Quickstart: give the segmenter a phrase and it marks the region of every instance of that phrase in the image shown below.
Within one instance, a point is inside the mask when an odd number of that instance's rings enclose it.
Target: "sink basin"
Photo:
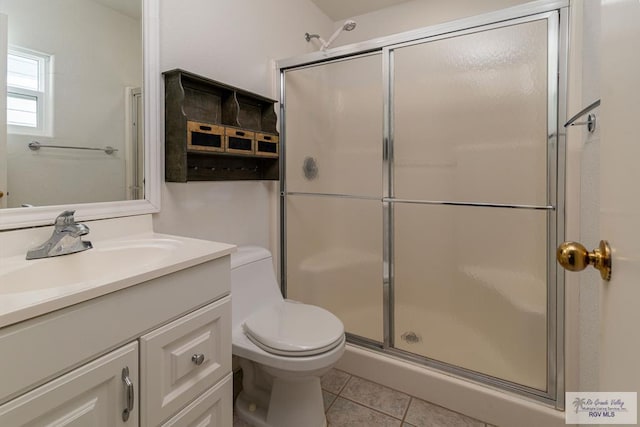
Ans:
[[[102,281],[128,272],[130,273],[156,265],[161,264],[176,253],[182,245],[180,241],[164,238],[154,239],[120,240],[94,243],[94,248],[79,253],[49,258],[26,261],[23,256],[12,257],[4,261],[0,275],[0,295],[38,291],[54,291],[62,287],[66,292],[78,286],[86,286],[91,282],[98,280]]]

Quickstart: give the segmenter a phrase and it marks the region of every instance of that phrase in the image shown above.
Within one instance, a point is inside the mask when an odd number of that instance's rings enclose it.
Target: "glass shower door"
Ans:
[[[549,39],[551,20],[539,19],[389,48],[393,71],[391,80],[393,137],[393,162],[391,198],[394,314],[393,348],[442,363],[545,392],[548,386],[548,238],[553,235],[554,179],[548,177],[555,151],[548,136],[554,105],[551,98]]]
[[[350,342],[547,402],[563,402],[564,282],[555,265],[555,245],[564,235],[564,135],[558,131],[558,120],[563,118],[565,57],[568,15],[561,11],[545,11],[538,14],[464,27],[455,31],[439,26],[419,34],[412,32],[384,46],[370,45],[370,53],[355,53],[332,59],[321,57],[289,62],[282,68],[283,178],[281,186],[283,254],[282,277],[286,297],[327,308],[344,322]]]
[[[286,186],[284,197],[286,220],[285,232],[286,260],[286,297],[327,308],[342,320],[348,333],[381,343],[383,335],[382,250],[383,245],[382,176],[382,61],[379,53],[285,71],[285,96]]]

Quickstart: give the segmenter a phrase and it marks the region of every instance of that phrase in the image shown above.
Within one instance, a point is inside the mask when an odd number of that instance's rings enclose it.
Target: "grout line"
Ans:
[[[353,375],[347,373],[348,376],[349,374],[349,378],[347,380],[340,389],[337,394],[337,396],[341,396],[342,391],[346,388],[347,384],[350,382],[353,377]],[[345,372],[343,371],[342,371],[340,372]]]
[[[345,384],[340,391],[338,396],[364,407],[371,409],[383,414],[402,421],[404,422],[404,416],[405,418],[409,408],[412,401],[415,397],[409,394],[370,380],[365,378],[354,375],[349,374],[350,376],[349,380]],[[346,385],[350,382],[352,378],[357,378],[367,382],[373,384],[377,385],[388,390],[390,390],[403,395],[409,397],[409,402],[404,412],[404,415],[400,418],[395,416],[376,409],[369,406],[368,405],[343,396],[341,395],[342,391],[346,388]],[[344,371],[343,372],[348,373]]]
[[[408,404],[401,421],[401,427],[405,422],[408,412],[409,409],[415,397],[411,396]]]
[[[364,404],[343,396],[337,396],[331,406],[333,406],[338,397],[348,401],[355,404],[368,410],[370,410],[383,415],[402,422],[404,421],[402,419],[392,415],[368,406]]]
[[[337,393],[334,393],[321,387],[321,391],[322,390],[335,396],[333,400],[326,409],[325,412],[325,416],[335,403],[340,395],[342,391],[346,386],[346,384],[350,381],[353,376],[350,374],[344,371],[339,370],[334,368],[335,371],[338,371],[344,373],[348,375],[347,379],[340,389],[339,389]]]
[[[349,377],[345,382],[339,389],[337,392],[335,392],[331,390],[329,390],[321,386],[321,390],[322,390],[335,395],[338,396],[340,396],[340,394],[344,389],[353,376],[353,375],[347,373],[343,371],[339,371],[342,372],[343,372],[349,376]]]
[[[348,374],[352,377],[355,377],[368,382],[371,383],[376,384],[387,389],[391,390],[396,392],[410,397],[415,397],[411,395],[410,394],[400,390],[393,388],[387,386],[376,382],[366,378],[350,374],[348,372],[344,371],[342,371]]]
[[[325,411],[325,417],[326,415],[337,400],[339,396],[337,395],[335,395],[335,397],[331,403],[328,406]],[[329,392],[325,390],[324,390],[325,392],[333,394],[334,393]]]

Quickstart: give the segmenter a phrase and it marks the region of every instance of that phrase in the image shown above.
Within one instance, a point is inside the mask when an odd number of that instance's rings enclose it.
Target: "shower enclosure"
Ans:
[[[282,211],[282,284],[286,297],[325,307],[342,319],[351,342],[541,400],[559,407],[563,407],[563,281],[554,260],[556,243],[564,238],[564,138],[557,125],[564,120],[567,14],[564,2],[537,2],[536,9],[519,7],[346,47],[280,62],[282,149],[281,207]]]

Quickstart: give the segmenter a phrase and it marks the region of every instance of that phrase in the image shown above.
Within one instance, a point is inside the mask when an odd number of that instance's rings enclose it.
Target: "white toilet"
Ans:
[[[232,321],[233,354],[239,357],[243,373],[243,390],[236,401],[235,408],[238,416],[256,427],[321,427],[326,425],[320,379],[340,358],[344,352],[345,343],[344,326],[338,318],[324,309],[283,299],[274,273],[271,253],[265,249],[257,247],[241,247],[231,257]]]

